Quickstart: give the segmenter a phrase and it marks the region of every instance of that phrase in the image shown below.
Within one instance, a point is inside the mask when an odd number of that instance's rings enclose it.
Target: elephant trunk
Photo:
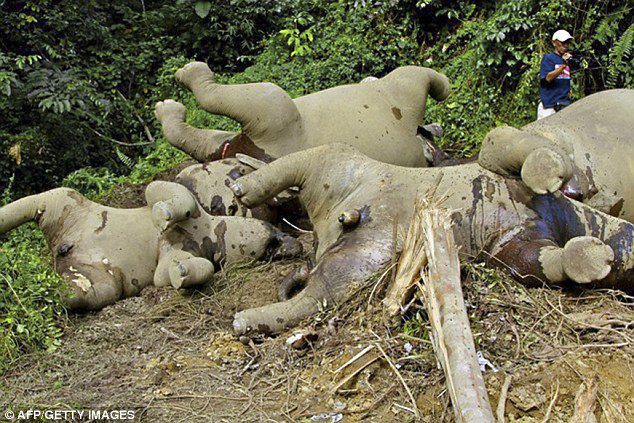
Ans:
[[[38,220],[39,216],[44,212],[47,200],[51,197],[52,191],[30,196],[20,199],[0,208],[0,235],[20,226],[25,223],[36,220]]]
[[[275,334],[299,324],[301,320],[317,313],[322,309],[330,306],[334,303],[343,299],[343,290],[328,291],[322,287],[320,281],[312,280],[306,288],[297,295],[289,300],[243,311],[236,314],[233,323],[234,331],[239,335],[254,332],[268,334]]]
[[[294,327],[304,319],[324,309],[329,308],[345,299],[351,288],[354,284],[362,283],[389,261],[392,248],[392,242],[377,243],[359,233],[351,233],[343,236],[323,255],[320,261],[308,277],[307,287],[294,297],[288,300],[257,308],[247,310],[237,313],[234,319],[234,330],[238,335],[253,332],[271,334],[279,333],[287,328]]]
[[[65,188],[57,188],[42,193],[26,197],[9,204],[0,209],[0,235],[28,222],[35,221],[42,231],[49,244],[54,243],[61,230],[73,224],[72,213],[91,202],[73,189]]]

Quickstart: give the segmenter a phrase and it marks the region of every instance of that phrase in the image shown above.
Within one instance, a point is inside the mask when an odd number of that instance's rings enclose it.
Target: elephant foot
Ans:
[[[310,270],[307,264],[304,264],[285,277],[281,282],[278,288],[278,301],[284,301],[289,300],[297,291],[305,286]]]
[[[182,260],[174,260],[170,265],[168,271],[170,282],[173,287],[177,289],[190,287],[202,284],[210,280],[214,273],[214,268],[212,262],[200,257],[192,257]]]
[[[571,239],[565,244],[562,257],[564,271],[569,278],[575,282],[583,284],[600,280],[606,277],[611,271],[611,264],[614,259],[614,253],[611,247],[605,244],[598,238],[587,236],[579,236]]]
[[[523,182],[534,192],[538,194],[543,194],[555,192],[561,187],[571,170],[566,168],[566,164],[560,155],[547,148],[542,147],[531,152],[527,157],[522,166],[521,175]]]
[[[179,122],[177,123],[185,122],[186,116],[186,109],[184,105],[174,100],[169,99],[157,102],[155,106],[155,115],[162,125],[168,122]]]
[[[191,90],[194,84],[198,83],[204,80],[214,81],[214,74],[205,62],[192,62],[177,71],[175,77],[177,81],[187,88]]]
[[[166,230],[175,223],[174,219],[174,215],[170,207],[166,202],[161,201],[154,204],[152,208],[152,220],[156,228],[162,231]]]

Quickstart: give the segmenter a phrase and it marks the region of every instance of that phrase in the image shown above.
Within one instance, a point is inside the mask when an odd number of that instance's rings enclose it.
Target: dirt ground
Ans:
[[[244,345],[231,334],[232,315],[238,310],[275,301],[278,280],[301,262],[245,264],[224,270],[211,285],[199,291],[147,288],[139,297],[123,300],[98,312],[67,316],[63,346],[55,353],[24,355],[0,379],[0,409],[56,408],[69,409],[134,410],[138,422],[222,422],[281,421],[304,422],[405,421],[454,422],[442,371],[438,368],[429,339],[429,326],[423,309],[412,310],[401,322],[388,322],[382,317],[380,298],[386,282],[373,279],[338,308],[309,319],[299,329]],[[575,409],[575,397],[582,383],[598,382],[595,414],[599,422],[634,422],[633,298],[616,292],[565,292],[547,289],[528,289],[480,265],[465,266],[464,289],[477,349],[496,368],[487,367],[484,374],[492,406],[496,409],[504,379],[512,377],[505,405],[506,420],[513,422],[569,421]],[[301,331],[310,340],[304,347],[287,345],[285,340]],[[349,360],[368,348],[357,360]],[[421,418],[414,416],[416,406]]]
[[[21,356],[0,379],[0,410],[41,409],[134,410],[136,422],[252,422],[271,421],[310,422],[400,421],[453,422],[454,418],[447,391],[430,342],[430,327],[422,306],[414,307],[399,322],[385,320],[381,311],[381,298],[389,278],[372,278],[344,304],[305,321],[298,329],[273,337],[243,343],[232,334],[232,316],[236,311],[275,302],[278,281],[303,262],[299,260],[273,263],[246,263],[223,270],[210,285],[200,290],[179,291],[149,287],[139,297],[123,300],[98,312],[67,315],[62,346],[54,354],[41,353]],[[507,422],[569,422],[574,412],[576,396],[582,385],[598,384],[594,413],[598,422],[634,422],[634,298],[615,291],[567,291],[524,288],[504,274],[475,263],[463,268],[463,288],[477,350],[492,364],[483,372],[492,406],[495,411],[505,379],[511,380],[504,408]],[[145,185],[121,185],[99,202],[118,207],[141,207]],[[156,178],[171,180],[187,163]],[[300,332],[309,342],[286,343],[287,339]],[[312,238],[308,233],[300,238],[309,252]]]

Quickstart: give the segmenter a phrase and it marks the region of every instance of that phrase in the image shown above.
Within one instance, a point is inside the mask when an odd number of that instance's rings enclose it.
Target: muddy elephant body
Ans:
[[[503,176],[520,175],[523,181],[536,193],[553,192],[560,189],[567,195],[605,213],[634,222],[634,142],[632,135],[634,131],[634,90],[619,89],[600,92],[581,99],[556,114],[529,124],[520,129],[501,127],[493,129],[484,139],[478,162],[484,167]]]
[[[470,257],[483,255],[508,268],[516,278],[527,284],[551,284],[588,283],[592,286],[632,289],[634,258],[631,247],[634,233],[632,224],[604,214],[558,194],[536,195],[520,181],[503,177],[480,167],[477,163],[441,168],[418,169],[400,167],[377,162],[346,146],[338,146],[336,155],[329,146],[286,156],[236,181],[231,188],[246,205],[257,204],[279,191],[293,185],[300,186],[300,199],[310,216],[318,243],[316,254],[317,263],[308,276],[305,289],[290,300],[238,313],[233,324],[236,332],[261,331],[275,332],[296,324],[303,318],[319,310],[325,302],[332,305],[342,299],[352,283],[363,281],[390,261],[395,244],[394,225],[408,226],[414,209],[414,199],[431,189],[439,195],[448,194],[445,207],[454,210],[455,237],[463,255]]]
[[[260,259],[265,256],[286,257],[302,252],[299,244],[267,223],[251,218],[209,216],[196,202],[186,188],[174,183],[154,182],[145,190],[148,206],[134,209],[120,209],[104,206],[87,199],[72,189],[60,188],[18,200],[0,209],[0,233],[4,233],[28,221],[36,221],[43,232],[53,255],[55,270],[69,282],[71,294],[64,300],[68,307],[78,309],[99,309],[120,299],[136,295],[147,285],[184,287],[208,282],[220,266],[242,260]]]
[[[179,103],[169,100],[157,104],[156,113],[162,124],[165,137],[173,144],[201,162],[207,162],[233,156],[237,153],[243,153],[267,162],[291,153],[326,144],[341,143],[351,145],[371,157],[385,162],[406,166],[422,167],[427,165],[423,143],[417,136],[417,126],[423,123],[427,94],[438,100],[444,100],[449,94],[449,84],[446,77],[430,69],[412,66],[398,68],[380,79],[365,83],[340,86],[294,99],[278,86],[270,83],[224,85],[216,83],[213,74],[205,63],[195,62],[187,65],[176,73],[176,78],[193,92],[202,108],[212,113],[230,117],[242,124],[242,133],[197,129],[185,124],[185,108]]]

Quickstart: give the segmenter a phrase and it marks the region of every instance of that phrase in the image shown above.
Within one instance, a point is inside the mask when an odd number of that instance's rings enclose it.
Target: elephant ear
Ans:
[[[242,153],[238,153],[234,156],[239,162],[243,164],[251,167],[256,170],[266,165],[267,163],[263,161],[247,155]]]

